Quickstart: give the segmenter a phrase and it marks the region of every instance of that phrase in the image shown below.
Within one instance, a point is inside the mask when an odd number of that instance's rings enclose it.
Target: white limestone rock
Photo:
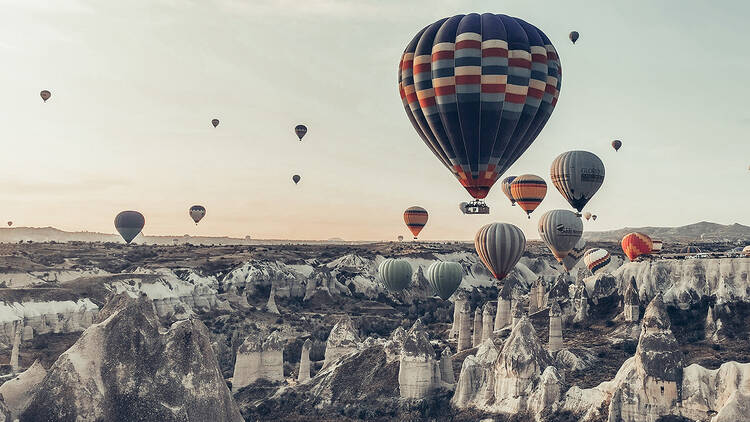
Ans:
[[[328,337],[326,345],[325,358],[323,368],[327,367],[345,355],[357,350],[358,346],[361,341],[357,331],[354,327],[353,322],[349,316],[345,314],[333,327]]]
[[[430,343],[421,320],[417,320],[407,334],[400,354],[399,377],[399,390],[402,398],[415,399],[421,399],[428,396],[441,386],[441,374],[439,364],[435,357],[434,349]]]

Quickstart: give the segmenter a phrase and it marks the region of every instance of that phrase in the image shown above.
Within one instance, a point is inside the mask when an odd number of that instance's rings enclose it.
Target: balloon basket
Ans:
[[[475,200],[468,203],[465,208],[466,210],[465,214],[489,214],[489,208],[484,201],[479,200]]]

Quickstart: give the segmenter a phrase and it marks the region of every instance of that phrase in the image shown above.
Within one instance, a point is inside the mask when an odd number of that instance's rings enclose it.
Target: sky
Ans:
[[[521,227],[529,238],[538,238],[536,223],[545,210],[570,208],[549,180],[549,163],[562,152],[581,148],[599,155],[607,168],[604,184],[585,209],[599,215],[596,222],[585,222],[585,230],[605,230],[631,226],[677,226],[702,221],[750,224],[750,106],[748,38],[750,2],[659,1],[599,2],[588,1],[326,0],[134,0],[123,2],[94,0],[0,1],[0,88],[0,135],[5,153],[0,155],[0,218],[14,221],[14,226],[53,226],[64,230],[114,232],[113,219],[120,210],[135,209],[146,215],[145,234],[227,236],[255,238],[381,240],[409,235],[402,218],[403,209],[418,204],[431,213],[420,239],[471,239],[482,224],[508,222]],[[531,22],[549,36],[561,57],[563,77],[560,100],[542,134],[506,174],[536,173],[547,180],[547,197],[529,221],[517,206],[512,208],[497,184],[487,198],[490,216],[462,216],[457,205],[471,197],[423,144],[408,120],[397,90],[397,66],[404,47],[421,28],[441,18],[469,12],[505,13]],[[205,205],[208,214],[196,228],[187,214],[192,204]],[[298,142],[292,128],[301,122],[310,128],[303,142]],[[52,98],[44,104],[38,95],[43,88],[52,91]],[[571,29],[582,34],[575,46],[567,38]],[[609,147],[613,138],[624,141],[619,153]],[[295,173],[303,177],[298,186],[290,180]],[[222,121],[215,130],[209,122],[215,117]]]

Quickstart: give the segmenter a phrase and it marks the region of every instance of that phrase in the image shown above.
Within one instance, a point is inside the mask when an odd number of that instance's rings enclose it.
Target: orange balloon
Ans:
[[[428,212],[424,208],[417,206],[413,206],[406,209],[404,213],[404,220],[407,226],[412,233],[416,240],[418,235],[425,225],[428,219]]]
[[[622,238],[621,245],[624,252],[628,257],[631,262],[640,256],[650,254],[653,246],[653,243],[650,237],[642,233],[633,232],[628,234]]]
[[[511,195],[516,202],[529,216],[536,209],[546,196],[547,186],[545,180],[538,176],[529,174],[525,174],[517,177],[511,182],[510,187]]]

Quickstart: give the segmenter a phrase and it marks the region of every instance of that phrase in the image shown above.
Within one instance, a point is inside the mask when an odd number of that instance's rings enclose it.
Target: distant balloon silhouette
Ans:
[[[526,239],[521,229],[514,225],[507,223],[493,223],[481,227],[475,236],[474,244],[476,252],[486,267],[493,275],[498,280],[503,280],[519,261],[525,249],[526,243]]]
[[[584,217],[587,221],[591,219],[592,215],[592,213],[588,212],[584,212],[583,215]]]
[[[512,195],[511,190],[511,184],[516,177],[517,176],[508,176],[502,180],[501,185],[502,190],[505,195],[511,202],[512,206],[515,206],[515,202],[516,202]]]
[[[145,224],[145,218],[140,212],[134,211],[123,211],[117,215],[114,221],[115,227],[119,233],[128,244],[141,232]]]
[[[413,206],[406,209],[403,216],[405,222],[408,228],[412,233],[415,240],[428,221],[428,212],[424,208],[417,206]]]
[[[647,255],[651,253],[652,245],[652,240],[648,235],[641,233],[633,232],[624,236],[621,241],[621,246],[624,252],[631,262],[641,255]]]
[[[597,215],[592,215],[592,218],[595,222],[597,218]]]
[[[295,174],[295,175],[292,176],[292,179],[296,186],[297,183],[298,184],[301,179],[301,177],[300,176]]]
[[[7,224],[9,227],[12,226],[13,222],[12,221],[8,221]]]
[[[622,144],[623,143],[619,140],[613,140],[611,144],[613,148],[617,151],[621,148]]]
[[[565,258],[579,241],[583,232],[583,224],[580,218],[573,212],[566,210],[551,210],[542,215],[538,224],[538,231],[542,239],[551,251],[557,260],[562,263],[563,258]]]
[[[40,93],[40,95],[44,102],[46,102],[51,96],[51,92],[47,90],[42,90]]]
[[[388,290],[394,292],[402,290],[409,286],[411,280],[412,268],[408,261],[404,259],[398,259],[388,258],[381,262],[378,268],[378,272],[383,283]]]
[[[520,208],[526,212],[529,219],[531,214],[540,204],[546,196],[547,188],[546,182],[541,177],[530,174],[525,174],[516,177],[509,186],[514,200],[518,203]]]
[[[486,13],[461,15],[441,19],[419,31],[406,47],[399,62],[398,83],[403,107],[416,132],[432,153],[456,178],[472,197],[478,200],[484,199],[500,176],[506,172],[533,143],[547,122],[557,102],[561,86],[561,66],[556,50],[547,36],[539,29],[521,19],[499,14]]]
[[[190,207],[189,212],[190,217],[192,218],[196,225],[197,225],[200,220],[205,216],[206,212],[206,208],[200,205],[194,205]]]
[[[425,272],[425,277],[432,288],[435,294],[444,300],[448,300],[457,289],[461,282],[464,274],[461,264],[455,262],[437,261],[430,265]]]
[[[303,136],[304,137],[308,130],[306,126],[300,124],[295,127],[295,133],[298,137],[300,142],[301,141],[302,141]]]
[[[579,33],[576,31],[571,31],[569,35],[569,38],[574,45],[579,38]]]
[[[213,127],[216,128],[219,124],[219,120],[217,119],[212,119],[211,124],[212,122]]]
[[[399,235],[397,238],[399,242],[403,241],[404,237],[403,235]]]

